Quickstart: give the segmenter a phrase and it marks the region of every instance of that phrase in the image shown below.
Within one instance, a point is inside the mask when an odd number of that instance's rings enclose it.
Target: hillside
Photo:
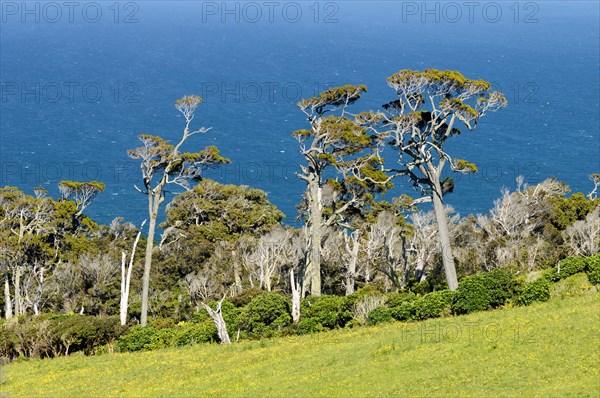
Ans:
[[[76,356],[12,363],[3,369],[2,394],[10,397],[53,396],[314,396],[542,396],[600,396],[600,293],[583,297],[553,300],[542,304],[408,324],[397,323],[376,327],[334,331],[312,335],[234,344],[230,346],[207,345],[149,352],[106,355],[91,357]]]

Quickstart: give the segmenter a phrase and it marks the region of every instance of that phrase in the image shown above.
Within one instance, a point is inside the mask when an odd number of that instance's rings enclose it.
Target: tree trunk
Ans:
[[[294,270],[290,268],[290,279],[292,294],[292,318],[294,323],[298,323],[300,316],[300,304],[301,288],[299,284],[296,284],[294,276]]]
[[[142,326],[147,326],[148,301],[149,291],[150,274],[152,259],[152,255],[154,244],[154,239],[159,200],[159,198],[153,196],[156,194],[150,193],[148,194],[149,208],[149,215],[150,219],[147,240],[143,278],[143,285],[140,322]]]
[[[441,186],[438,178],[434,182],[432,197],[438,230],[444,268],[449,289],[452,291],[456,290],[458,286],[456,271],[450,243],[448,227],[448,223],[442,199],[442,193]]]
[[[359,244],[360,234],[359,230],[356,230],[352,237],[353,244],[352,248],[350,261],[348,267],[348,271],[346,283],[346,295],[352,294],[355,290],[356,268],[357,263],[358,259],[359,249]],[[349,239],[346,235],[345,239]]]
[[[322,217],[321,200],[321,190],[316,177],[309,182],[309,191],[310,207],[309,211],[310,217],[310,244],[309,265],[308,269],[310,272],[310,293],[314,296],[320,296],[321,292],[321,256],[322,226],[323,221]]]
[[[121,266],[121,283],[120,314],[120,321],[121,325],[126,325],[127,304],[125,291],[126,279],[126,255],[124,251],[122,251]]]
[[[203,307],[208,313],[212,319],[217,329],[219,337],[221,341],[221,344],[230,344],[231,342],[228,333],[226,323],[223,318],[222,314],[222,310],[221,306],[224,298],[217,304],[217,308],[218,309],[214,310],[209,306],[204,303],[201,303]]]
[[[8,276],[6,276],[5,279],[5,287],[4,291],[5,299],[5,318],[8,319],[12,318],[12,305],[10,297],[10,288]]]
[[[131,255],[129,264],[126,270],[126,253],[122,250],[122,264],[121,271],[122,271],[121,286],[120,319],[121,325],[125,325],[127,320],[128,304],[131,277],[134,260],[137,247],[139,240],[141,236],[142,230],[147,220],[144,220],[141,225],[138,233],[133,243]]]
[[[21,315],[21,311],[22,311],[21,307],[20,281],[21,269],[21,265],[16,267],[14,283],[15,290],[14,294],[15,300],[15,315]]]
[[[231,252],[235,255],[232,256],[234,259],[234,277],[236,294],[237,294],[241,293],[243,289],[241,275],[241,269],[240,262],[236,259],[235,252]]]

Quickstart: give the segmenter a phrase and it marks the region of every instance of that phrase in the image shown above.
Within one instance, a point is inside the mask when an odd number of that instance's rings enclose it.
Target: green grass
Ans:
[[[378,327],[334,331],[313,335],[234,344],[229,346],[209,345],[145,352],[84,357],[80,356],[18,362],[5,366],[1,392],[8,396],[22,397],[57,396],[63,397],[152,396],[284,396],[301,397],[324,396],[517,396],[600,397],[600,293],[587,296],[554,300],[542,304],[408,324],[396,323]]]

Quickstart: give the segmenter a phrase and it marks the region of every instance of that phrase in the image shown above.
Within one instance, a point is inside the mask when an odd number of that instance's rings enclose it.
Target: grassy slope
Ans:
[[[515,308],[410,324],[395,323],[379,327],[335,331],[308,336],[284,338],[258,342],[244,342],[227,346],[200,346],[141,353],[132,353],[86,357],[80,356],[14,363],[6,367],[1,391],[8,396],[182,396],[382,396],[386,395],[403,396],[600,396],[600,293],[587,296],[554,301],[522,308]]]

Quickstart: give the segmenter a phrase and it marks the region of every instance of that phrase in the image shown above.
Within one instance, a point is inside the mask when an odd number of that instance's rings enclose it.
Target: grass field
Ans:
[[[583,297],[558,299],[528,307],[504,309],[458,317],[406,324],[396,323],[383,326],[335,331],[313,335],[234,344],[229,346],[207,345],[149,352],[106,355],[91,357],[78,356],[13,363],[3,368],[2,395],[14,397],[201,396],[284,396],[301,397],[324,396],[513,396],[600,397],[600,293]]]

